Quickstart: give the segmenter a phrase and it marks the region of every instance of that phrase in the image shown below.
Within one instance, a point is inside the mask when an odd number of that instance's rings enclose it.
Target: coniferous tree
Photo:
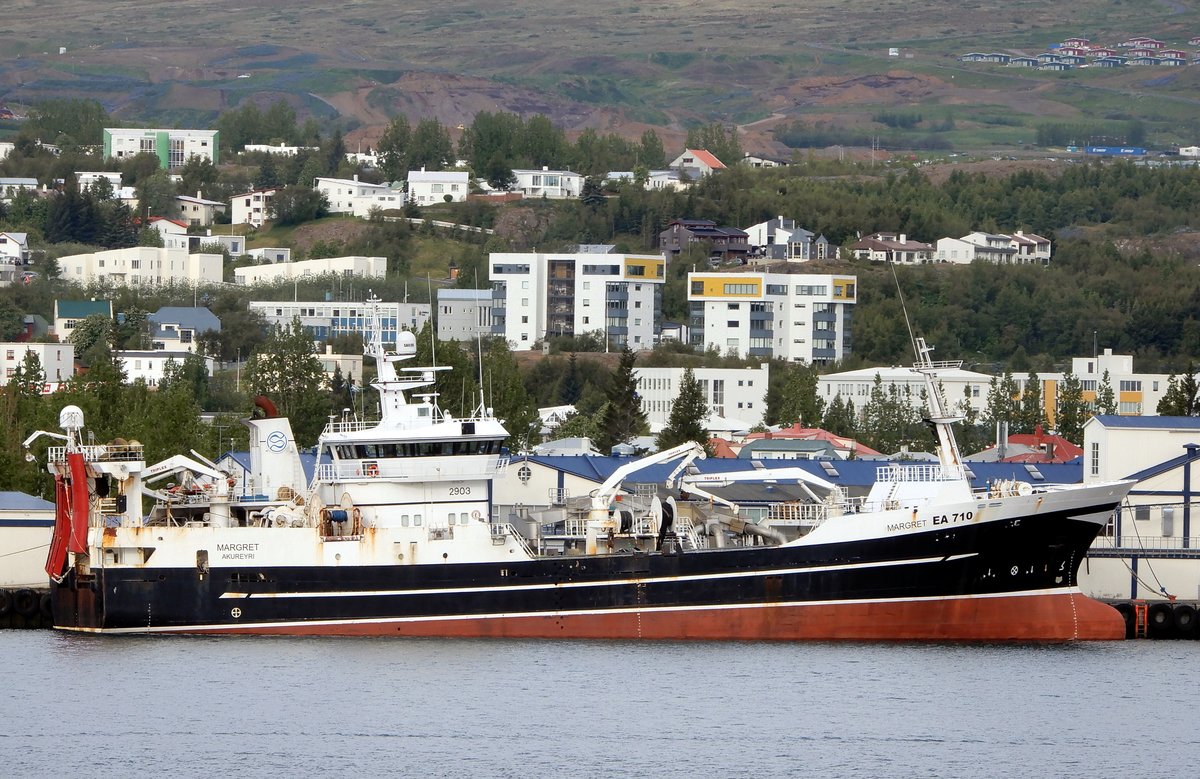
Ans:
[[[1083,437],[1083,426],[1087,417],[1087,407],[1083,398],[1081,381],[1072,373],[1067,373],[1064,377],[1062,384],[1058,391],[1058,403],[1055,419],[1055,426],[1057,433],[1073,443],[1082,445]]]
[[[852,400],[843,400],[840,394],[834,397],[824,415],[824,426],[827,431],[836,435],[854,438],[858,433],[858,425],[857,414]]]
[[[297,318],[288,327],[275,327],[250,359],[246,371],[245,379],[253,394],[267,396],[273,401],[281,413],[289,418],[296,439],[303,447],[314,443],[326,421],[328,403],[323,390],[326,384],[320,362],[315,355],[312,337],[301,325]]]
[[[1036,373],[1031,371],[1027,378],[1024,392],[1021,398],[1018,417],[1019,423],[1012,432],[1032,434],[1038,425],[1045,427],[1045,412],[1042,400],[1041,383]]]
[[[698,443],[709,453],[708,441],[709,437],[705,424],[709,416],[709,411],[703,388],[691,368],[686,368],[683,373],[675,400],[672,405],[666,426],[661,430],[656,439],[657,447],[662,450],[690,441]]]
[[[1189,362],[1185,373],[1178,377],[1174,374],[1169,375],[1168,388],[1156,408],[1156,413],[1165,416],[1193,416],[1200,415],[1200,401],[1198,385],[1193,365]]]
[[[636,391],[636,380],[632,371],[636,358],[627,345],[623,351],[606,396],[606,402],[601,414],[595,445],[601,453],[608,454],[615,445],[628,442],[635,437],[648,433],[648,425]]]
[[[484,355],[484,384],[489,402],[496,416],[502,420],[509,434],[509,447],[517,451],[528,451],[539,433],[537,425],[539,418],[537,409],[525,388],[520,376],[520,372],[512,352],[502,339],[493,339]]]
[[[576,355],[573,351],[569,358],[566,372],[559,385],[559,402],[564,405],[572,405],[576,404],[582,393],[583,388]]]
[[[796,364],[790,367],[785,384],[781,393],[779,409],[776,418],[781,425],[801,424],[806,427],[821,427],[825,403],[818,395],[818,376],[815,366]]]
[[[1119,410],[1111,382],[1109,371],[1105,370],[1096,397],[1096,413],[1104,415],[1115,415]]]

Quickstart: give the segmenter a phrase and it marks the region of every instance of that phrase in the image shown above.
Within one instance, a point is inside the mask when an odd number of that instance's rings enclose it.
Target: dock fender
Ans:
[[[13,597],[13,610],[22,616],[29,617],[33,616],[38,613],[39,605],[39,600],[37,594],[32,590],[23,588],[16,591]]]
[[[43,593],[40,598],[40,602],[39,604],[42,617],[48,620],[52,620],[52,608],[53,604],[51,596],[49,593]]]
[[[12,603],[12,595],[7,589],[0,589],[0,617],[6,616],[11,611]]]
[[[1184,603],[1178,603],[1174,605],[1173,613],[1175,629],[1178,635],[1182,638],[1192,638],[1196,636],[1198,630],[1196,609],[1192,605]]]
[[[1153,638],[1171,638],[1175,633],[1175,624],[1173,604],[1166,602],[1158,602],[1149,607],[1147,616],[1149,636]]]

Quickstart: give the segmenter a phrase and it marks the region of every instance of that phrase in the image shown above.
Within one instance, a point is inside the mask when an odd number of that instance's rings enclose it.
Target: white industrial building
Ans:
[[[296,318],[316,341],[327,341],[335,336],[365,332],[369,308],[364,302],[346,301],[250,301],[249,308],[260,313],[268,325],[288,328]],[[397,330],[421,331],[431,314],[429,303],[381,302],[380,307],[380,322],[383,343],[395,346]]]
[[[314,180],[314,189],[326,197],[330,213],[342,213],[364,218],[368,217],[373,209],[389,210],[403,208],[405,201],[404,190],[385,184],[376,184],[359,181],[356,173],[352,180],[320,177]]]
[[[769,365],[764,363],[757,368],[715,368],[697,367],[692,369],[695,378],[700,384],[708,405],[709,417],[706,421],[706,428],[711,432],[730,430],[746,430],[762,422],[766,409],[766,400],[769,383]],[[686,369],[679,367],[635,367],[633,371],[642,408],[646,415],[651,431],[657,433],[667,424],[672,408],[679,395],[680,386]]]
[[[493,304],[493,291],[489,289],[480,290],[474,289],[445,288],[437,290],[437,337],[442,340],[472,341],[479,337],[485,337],[491,335]]]
[[[494,253],[490,255],[489,270],[494,296],[492,334],[505,338],[516,351],[528,350],[544,338],[600,332],[611,347],[618,350],[626,345],[635,350],[653,347],[660,314],[666,262],[662,255],[638,255],[615,253],[612,246],[577,246],[577,251],[560,253]]]
[[[691,344],[699,348],[744,357],[780,358],[790,362],[828,364],[845,358],[851,351],[851,321],[857,286],[855,276],[777,272],[733,273],[707,272],[688,274]]]
[[[182,248],[131,247],[62,257],[58,261],[62,279],[81,285],[96,283],[126,286],[160,285],[175,283],[194,285],[221,283],[223,276],[223,254],[190,254]]]
[[[387,265],[386,257],[347,256],[291,262],[270,263],[239,268],[234,271],[235,283],[243,285],[270,284],[288,281],[296,281],[304,277],[331,275],[349,278],[382,278],[386,275]]]
[[[180,169],[192,155],[216,164],[218,160],[219,132],[214,130],[157,129],[124,128],[103,128],[103,154],[105,158],[125,159],[141,153],[149,153],[158,157],[161,169]]]

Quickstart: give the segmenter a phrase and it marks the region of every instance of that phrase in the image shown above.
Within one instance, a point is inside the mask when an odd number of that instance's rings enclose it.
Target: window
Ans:
[[[1121,392],[1140,392],[1142,389],[1142,382],[1139,380],[1123,380],[1119,382],[1119,388]]]
[[[1100,445],[1097,441],[1091,444],[1090,467],[1090,472],[1092,476],[1099,476],[1100,472]]]
[[[700,295],[704,293],[704,283],[701,281],[692,281],[691,284],[691,293],[696,295]]]
[[[730,284],[724,284],[724,294],[729,295],[752,295],[757,293],[757,286],[753,284]]]

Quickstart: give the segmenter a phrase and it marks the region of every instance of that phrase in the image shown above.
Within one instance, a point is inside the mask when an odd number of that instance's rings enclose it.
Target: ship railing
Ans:
[[[490,525],[493,543],[501,544],[506,542],[507,538],[512,537],[529,557],[537,556],[524,537],[511,523],[505,522],[495,522]]]
[[[373,429],[379,426],[382,420],[378,419],[356,419],[352,420],[339,420],[328,422],[324,428],[322,435],[359,432]],[[493,421],[492,417],[471,416],[467,417],[445,416],[435,414],[431,417],[420,418],[419,424],[424,425],[451,422],[478,423],[482,422]]]
[[[936,463],[923,463],[901,465],[895,464],[878,467],[876,481],[881,482],[927,482],[960,481],[967,478],[966,469],[960,465],[944,465]]]
[[[1098,536],[1091,546],[1094,548],[1140,550],[1200,550],[1200,537],[1184,537],[1138,536]]]
[[[831,507],[825,504],[789,502],[771,504],[765,524],[772,526],[784,526],[813,528],[825,521],[832,514],[841,514],[841,505]]]
[[[477,456],[459,456],[444,458],[409,458],[383,459],[342,463],[322,463],[317,470],[317,481],[328,482],[353,480],[414,482],[419,481],[482,479],[504,476],[510,461],[508,457],[488,457],[482,460]]]
[[[142,461],[144,457],[144,447],[140,444],[108,444],[104,445],[88,445],[78,447],[74,450],[83,454],[85,459],[90,462],[125,462]],[[48,447],[48,461],[55,463],[65,463],[68,447]]]

